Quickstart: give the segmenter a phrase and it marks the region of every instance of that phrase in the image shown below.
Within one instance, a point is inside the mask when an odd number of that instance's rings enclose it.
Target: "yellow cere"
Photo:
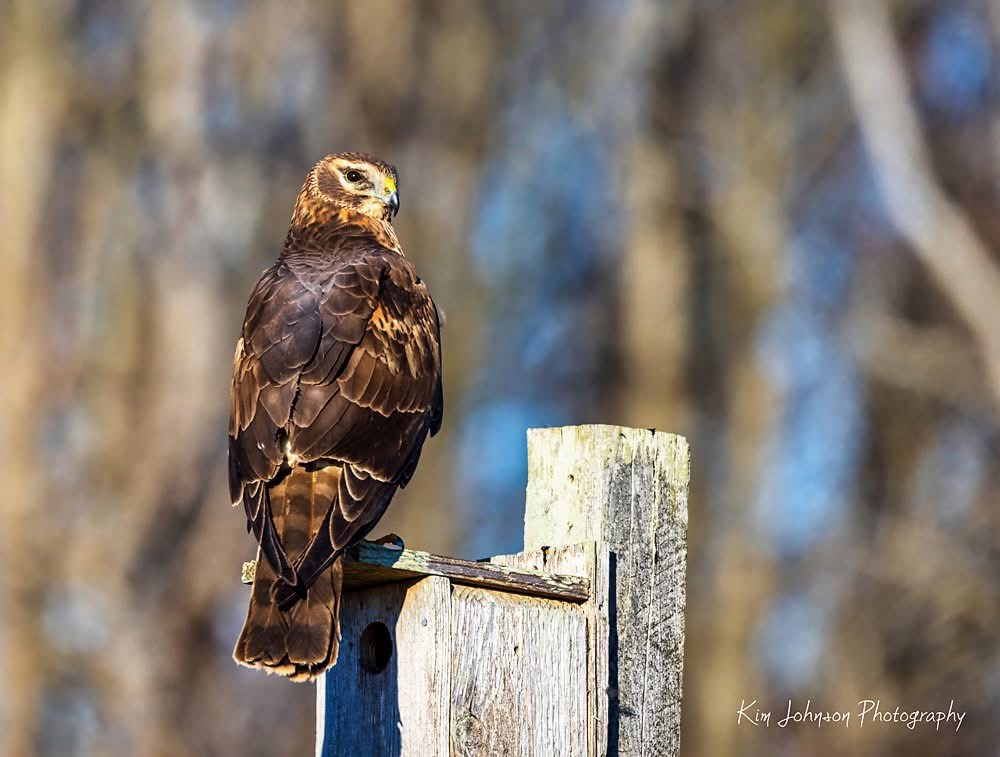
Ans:
[[[385,181],[385,187],[387,192],[392,192],[396,191],[396,185],[394,179],[391,177],[387,177]]]

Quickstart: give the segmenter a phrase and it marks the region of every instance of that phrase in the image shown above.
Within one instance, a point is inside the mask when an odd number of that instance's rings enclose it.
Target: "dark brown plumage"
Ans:
[[[234,361],[229,444],[229,483],[234,504],[243,502],[248,522],[260,545],[249,611],[233,656],[239,663],[302,680],[311,679],[337,662],[342,553],[369,533],[385,511],[396,489],[410,481],[426,437],[439,431],[442,415],[441,356],[438,312],[426,288],[403,253],[389,220],[398,208],[396,169],[370,156],[353,152],[324,157],[309,173],[299,194],[281,257],[260,278],[251,293]]]

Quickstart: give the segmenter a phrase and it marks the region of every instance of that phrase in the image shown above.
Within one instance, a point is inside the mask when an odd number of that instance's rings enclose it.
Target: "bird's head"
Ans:
[[[311,171],[303,188],[303,195],[308,194],[311,203],[333,210],[349,209],[375,219],[389,222],[399,209],[398,174],[394,167],[372,156],[361,153],[346,152],[329,155],[318,162]]]

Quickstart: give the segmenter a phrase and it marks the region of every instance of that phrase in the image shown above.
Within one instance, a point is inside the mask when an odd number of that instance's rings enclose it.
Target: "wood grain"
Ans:
[[[452,754],[465,757],[502,755],[533,757],[540,755],[580,756],[587,755],[587,625],[585,611],[580,605],[455,585],[452,598],[452,627],[453,641],[451,712],[452,725],[451,742]]]
[[[317,757],[349,755],[444,757],[449,754],[449,700],[451,668],[450,584],[447,578],[433,576],[414,581],[376,586],[345,593],[341,617],[342,633],[340,660],[317,684]],[[360,639],[370,623],[383,622],[391,632],[394,648],[384,671],[372,674],[362,666]]]
[[[587,620],[587,753],[593,757],[605,757],[608,747],[609,615],[609,574],[610,556],[607,545],[588,542],[580,545],[544,548],[512,555],[495,556],[490,561],[510,566],[544,572],[549,571],[560,574],[586,576],[591,584],[591,599],[582,606]]]
[[[608,755],[679,755],[680,745],[687,534],[687,504],[690,463],[688,444],[681,436],[609,426],[582,426],[531,430],[528,434],[529,466],[525,526],[525,549],[590,541],[606,542],[611,549],[610,582],[613,587],[610,598]]]
[[[344,568],[344,586],[348,589],[428,575],[446,576],[455,584],[467,585],[535,596],[579,602],[587,601],[589,594],[589,580],[582,576],[561,576],[478,561],[471,561],[435,555],[426,552],[396,549],[368,542],[363,542],[350,550]]]

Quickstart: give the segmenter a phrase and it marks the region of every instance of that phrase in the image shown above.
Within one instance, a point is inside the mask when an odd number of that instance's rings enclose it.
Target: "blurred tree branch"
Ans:
[[[879,305],[870,302],[849,317],[849,333],[855,356],[872,378],[900,388],[959,406],[967,405],[974,397],[988,403],[984,382],[976,370],[978,357],[973,346],[955,334],[956,329],[945,326],[916,327]]]
[[[935,181],[930,157],[909,92],[901,53],[894,38],[887,3],[873,0],[836,0],[830,4],[834,35],[861,130],[890,218],[965,321],[979,346],[995,400],[1000,404],[1000,330],[996,327],[1000,306],[1000,272],[964,213],[952,203]]]

